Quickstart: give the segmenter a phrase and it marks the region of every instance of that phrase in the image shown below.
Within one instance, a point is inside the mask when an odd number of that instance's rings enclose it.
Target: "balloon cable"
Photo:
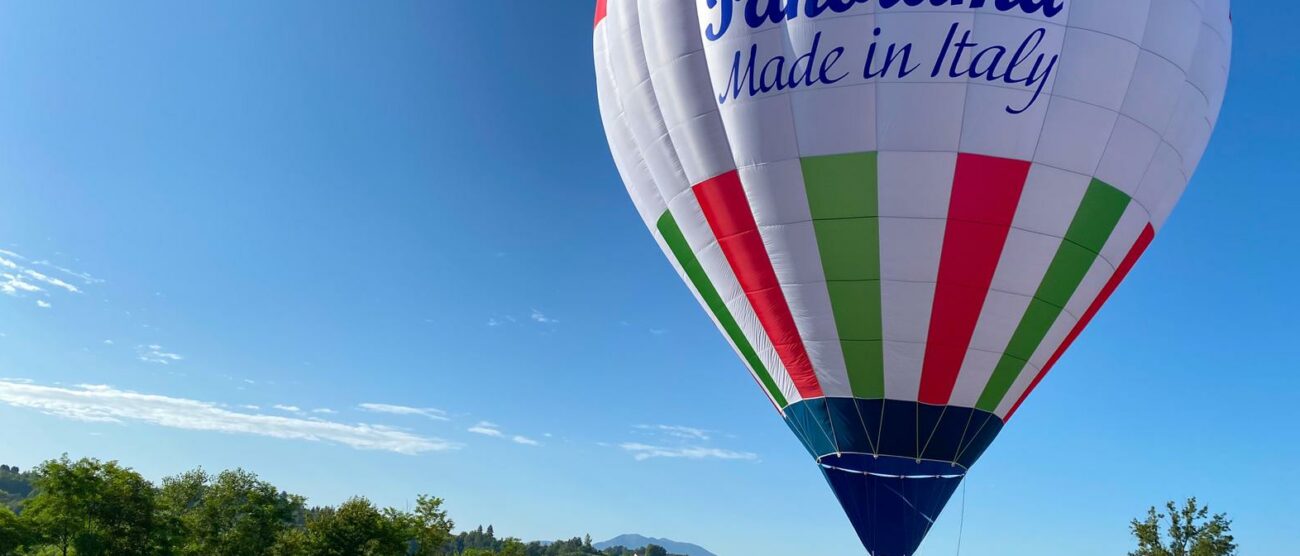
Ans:
[[[967,487],[967,482],[969,479],[969,475],[962,480],[962,496],[961,513],[959,525],[959,531],[957,545],[957,556],[961,554],[962,539],[964,531],[964,523],[966,507]]]

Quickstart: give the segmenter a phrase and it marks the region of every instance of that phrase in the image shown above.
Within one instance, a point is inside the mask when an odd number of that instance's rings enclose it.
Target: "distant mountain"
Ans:
[[[688,556],[718,556],[708,550],[695,544],[681,542],[668,539],[647,537],[637,534],[624,534],[602,542],[594,543],[593,546],[601,550],[618,546],[634,549],[642,548],[649,544],[653,544],[663,547],[670,553]]]

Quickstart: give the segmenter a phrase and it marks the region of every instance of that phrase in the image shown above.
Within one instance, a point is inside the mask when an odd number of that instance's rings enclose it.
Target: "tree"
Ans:
[[[403,523],[391,513],[380,512],[367,498],[355,497],[343,503],[336,509],[326,508],[307,523],[307,554],[311,556],[386,556],[406,553],[408,536]]]
[[[448,516],[448,512],[442,508],[443,500],[439,498],[425,495],[418,495],[416,508],[411,518],[412,536],[416,543],[415,554],[419,556],[431,556],[439,553],[442,547],[448,544],[452,537],[451,532],[454,527],[454,523]]]
[[[194,511],[202,502],[211,476],[202,469],[197,469],[175,476],[164,478],[156,498],[157,512],[156,519],[155,546],[159,554],[166,555],[193,553],[197,548],[191,545],[190,531],[187,521],[191,519]]]
[[[0,505],[0,555],[7,555],[15,553],[18,549],[28,545],[37,539],[26,521],[21,519],[6,507]]]
[[[304,556],[308,553],[309,545],[309,538],[304,528],[292,528],[281,532],[277,537],[276,541],[268,552],[268,556]]]
[[[527,547],[523,542],[516,538],[508,538],[503,541],[502,547],[498,554],[501,556],[526,556],[527,552]]]
[[[660,546],[653,544],[648,544],[645,548],[645,556],[667,556],[667,550]]]
[[[1180,508],[1172,501],[1166,503],[1168,514],[1158,513],[1155,507],[1150,508],[1144,520],[1133,519],[1130,528],[1138,542],[1138,549],[1129,556],[1235,556],[1237,547],[1231,534],[1231,521],[1223,514],[1210,515],[1207,506],[1199,506],[1194,496]],[[1168,518],[1167,530],[1162,532],[1162,522]]]
[[[24,505],[24,515],[63,556],[74,550],[78,556],[94,556],[105,554],[128,556],[147,554],[153,550],[152,536],[154,532],[154,490],[152,485],[137,473],[112,461],[106,463],[86,458],[73,462],[65,454],[61,459],[47,461],[36,469],[34,483],[36,495]]]
[[[214,478],[201,469],[165,479],[159,500],[168,535],[184,540],[177,545],[180,554],[222,556],[267,555],[282,532],[290,528],[303,504],[303,498],[282,493],[273,485],[260,479],[254,474],[240,469],[222,472]]]

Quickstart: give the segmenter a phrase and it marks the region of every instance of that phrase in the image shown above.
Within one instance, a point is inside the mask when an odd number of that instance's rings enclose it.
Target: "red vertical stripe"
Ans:
[[[816,398],[824,395],[814,371],[756,224],[737,172],[733,170],[695,185],[693,190],[722,251],[791,378],[802,398]]]
[[[1049,360],[1012,407],[1004,419],[1007,422],[1015,412],[1087,326],[1100,309],[1123,281],[1154,239],[1155,232],[1152,226],[1148,224],[1105,286]]]
[[[607,0],[596,0],[595,14],[593,27],[599,24],[607,15]]]
[[[922,373],[919,402],[944,406],[949,401],[999,261],[1030,167],[1029,162],[960,153],[957,163],[937,281]]]

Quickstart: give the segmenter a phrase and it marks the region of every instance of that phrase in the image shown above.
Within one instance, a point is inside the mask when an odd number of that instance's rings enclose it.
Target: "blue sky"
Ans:
[[[821,477],[658,251],[627,199],[609,156],[595,106],[588,2],[284,2],[202,6],[143,1],[127,7],[65,2],[6,4],[0,27],[0,256],[27,274],[0,302],[0,461],[27,466],[62,453],[118,459],[155,479],[193,467],[245,467],[322,505],[359,493],[401,507],[420,493],[441,495],[462,527],[491,523],[502,533],[530,539],[637,532],[701,543],[721,554],[854,554],[860,546]],[[1193,495],[1232,515],[1244,554],[1287,554],[1300,542],[1292,517],[1300,489],[1290,476],[1300,453],[1294,276],[1300,273],[1295,207],[1300,205],[1296,52],[1290,27],[1300,8],[1273,2],[1239,2],[1232,84],[1216,137],[1180,208],[1128,281],[972,472],[962,517],[960,493],[933,531],[923,555],[952,554],[961,528],[964,554],[1114,555],[1128,550],[1127,520],[1162,500]]]

